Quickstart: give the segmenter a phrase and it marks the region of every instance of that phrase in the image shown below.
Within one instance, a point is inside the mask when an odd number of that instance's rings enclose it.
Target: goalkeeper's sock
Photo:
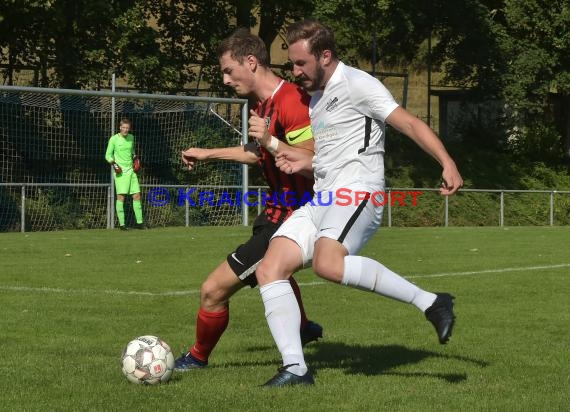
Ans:
[[[116,212],[120,227],[125,225],[124,202],[119,200],[117,200],[116,203]]]
[[[309,322],[305,311],[299,287],[296,281],[293,277],[290,277],[289,281],[294,293],[299,306],[301,318],[301,330],[305,328]]]
[[[384,296],[403,302],[412,304],[423,312],[432,305],[437,296],[434,294],[423,290],[390,270],[375,260],[360,256],[355,256],[349,255],[344,258],[344,271],[342,284],[356,288],[371,291]]]
[[[143,222],[142,204],[140,200],[141,199],[137,200],[133,200],[133,208],[137,224],[142,224]]]
[[[190,352],[193,357],[203,362],[207,362],[210,355],[227,327],[229,320],[229,307],[220,312],[210,312],[200,309],[197,316],[196,331],[196,343],[191,347]]]

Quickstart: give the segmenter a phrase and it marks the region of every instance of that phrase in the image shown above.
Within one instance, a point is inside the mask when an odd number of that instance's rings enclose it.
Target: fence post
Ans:
[[[241,118],[242,120],[242,144],[246,145],[248,142],[248,126],[249,110],[248,105],[249,104],[245,103],[242,108]],[[249,179],[248,172],[248,165],[243,163],[242,168],[242,195],[248,192]],[[242,226],[248,226],[249,209],[245,205],[242,208]]]
[[[185,226],[188,227],[189,227],[189,203],[186,199],[185,201]],[[187,193],[189,189],[187,186],[185,189],[186,193]]]
[[[499,221],[500,227],[503,227],[504,225],[504,193],[502,190],[500,193],[500,217]]]
[[[107,206],[106,209],[107,229],[111,229],[111,209],[112,205],[111,198],[111,186],[110,184],[107,188],[107,203],[106,201]]]
[[[262,195],[261,188],[258,188],[258,198],[257,213],[258,217],[261,213],[261,197]]]
[[[111,208],[109,209],[110,215],[110,224],[109,228],[114,230],[115,214],[114,199],[115,195],[114,190],[114,171],[109,167],[110,173],[110,182],[111,192],[110,196],[111,200]],[[113,136],[115,133],[115,127],[116,105],[115,96],[113,95],[111,98],[111,131],[109,136]],[[115,93],[115,85],[116,81],[115,74],[114,72],[112,75],[112,80],[111,89],[113,93]]]
[[[554,224],[554,193],[555,195],[556,191],[551,191],[550,194],[550,226],[553,226]]]
[[[25,231],[25,185],[22,185],[21,194],[21,232],[24,233]]]
[[[391,200],[391,190],[392,189],[388,188],[386,196],[387,196],[388,212],[388,227],[392,227],[392,219]]]
[[[449,196],[445,196],[445,227],[448,227],[449,204]]]

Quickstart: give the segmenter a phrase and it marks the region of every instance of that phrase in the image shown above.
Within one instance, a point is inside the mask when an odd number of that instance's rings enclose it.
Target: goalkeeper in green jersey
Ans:
[[[106,161],[111,165],[114,171],[114,179],[117,196],[116,205],[116,212],[121,230],[127,230],[125,224],[124,202],[127,195],[132,195],[133,201],[133,207],[136,219],[136,223],[135,228],[144,229],[140,187],[136,173],[140,170],[140,161],[135,154],[134,147],[134,136],[130,133],[131,123],[130,119],[122,119],[120,122],[120,132],[110,137],[105,156]]]

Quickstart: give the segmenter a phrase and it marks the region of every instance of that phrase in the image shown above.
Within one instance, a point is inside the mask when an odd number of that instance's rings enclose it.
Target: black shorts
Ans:
[[[257,285],[257,279],[255,275],[255,269],[262,259],[266,252],[271,238],[281,224],[268,221],[264,214],[260,214],[254,221],[252,232],[252,236],[243,244],[237,247],[235,251],[227,256],[227,261],[232,270],[241,281],[253,288]]]

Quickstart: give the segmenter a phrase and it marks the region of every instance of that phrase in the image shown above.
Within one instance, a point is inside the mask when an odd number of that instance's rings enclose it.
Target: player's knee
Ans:
[[[229,297],[228,292],[221,287],[218,283],[208,279],[202,284],[200,293],[201,303],[201,307],[206,310],[211,311],[219,310],[227,305]]]
[[[262,260],[256,268],[255,272],[257,280],[259,285],[263,285],[268,283],[271,281],[271,277],[270,269],[266,263]]]
[[[344,266],[343,262],[338,262],[334,260],[319,258],[315,258],[312,263],[312,268],[315,273],[320,277],[325,279],[339,283],[341,282],[344,270]]]
[[[275,281],[284,280],[288,279],[292,275],[293,271],[286,268],[286,266],[281,262],[275,262],[277,261],[270,262],[267,260],[262,260],[256,269],[256,274],[258,285],[262,286]]]
[[[322,260],[318,259],[314,259],[312,263],[312,268],[316,275],[320,277],[324,277],[326,278],[328,273],[328,269]]]

